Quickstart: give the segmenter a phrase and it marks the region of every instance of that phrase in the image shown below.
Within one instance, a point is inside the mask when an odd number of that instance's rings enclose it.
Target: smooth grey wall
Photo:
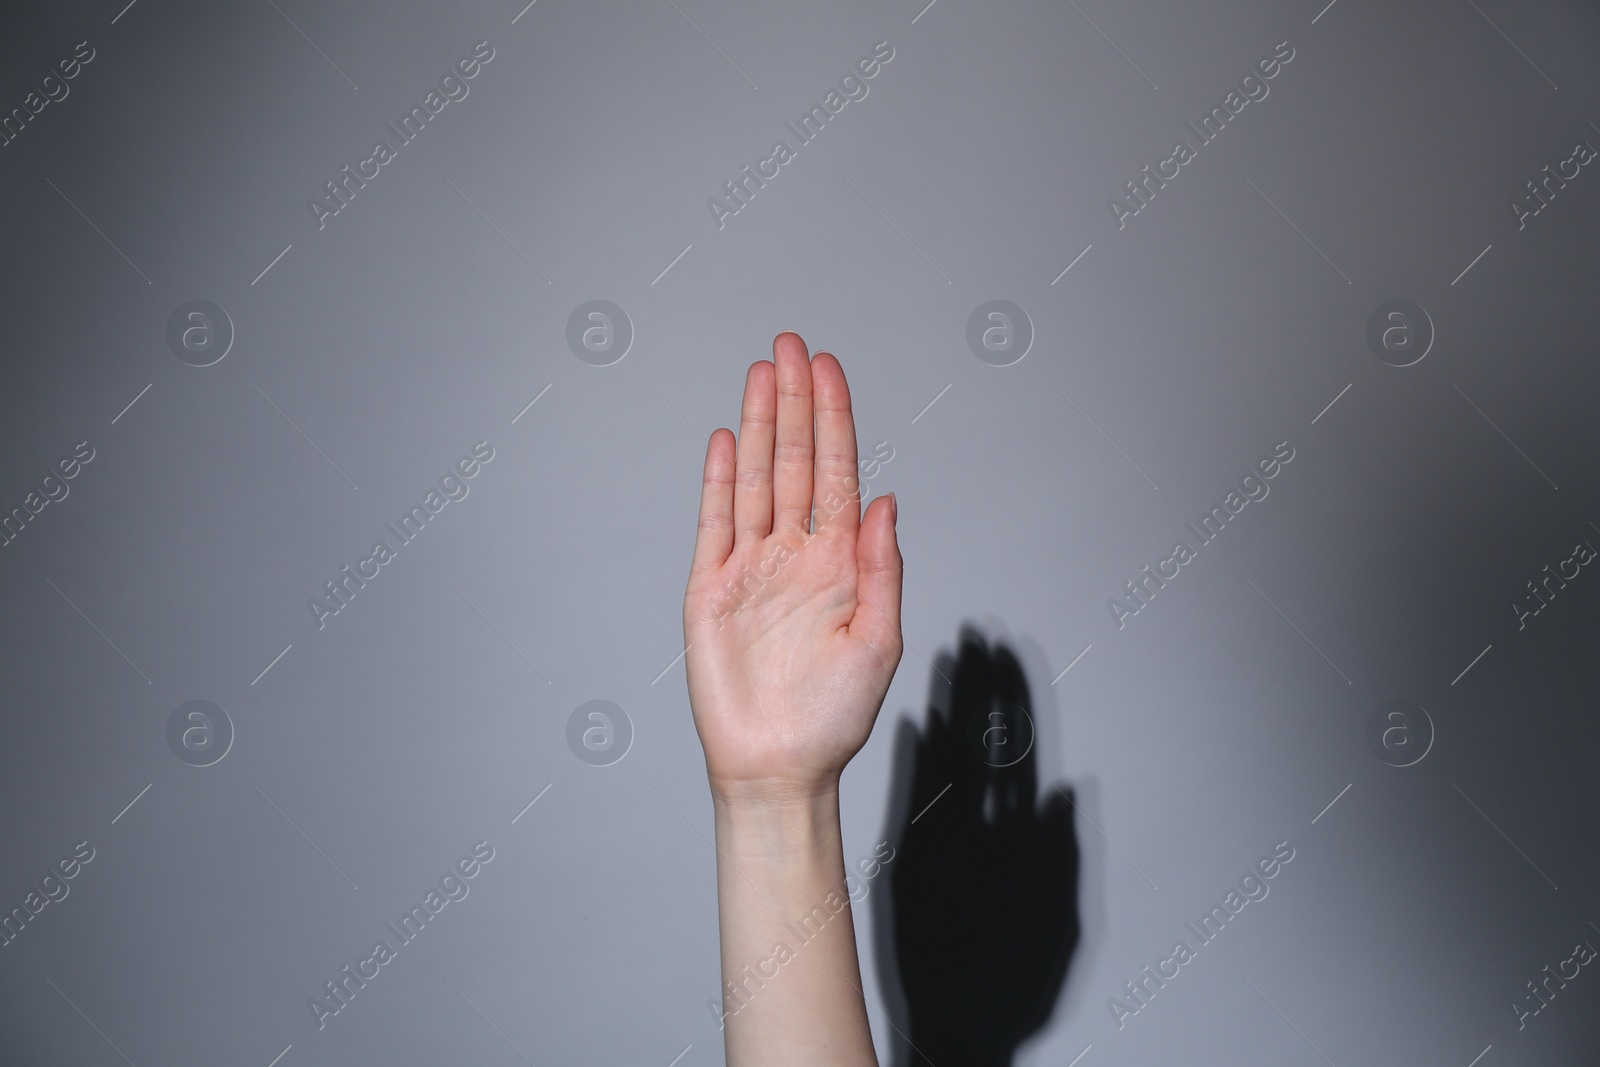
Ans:
[[[896,491],[906,566],[905,657],[873,738],[845,777],[846,860],[890,837],[897,727],[924,724],[934,664],[967,622],[1018,650],[1034,695],[1041,791],[1073,789],[1083,936],[1050,1024],[1020,1050],[1021,1065],[1193,1063],[1588,1064],[1600,1046],[1600,977],[1587,965],[1537,1015],[1527,986],[1600,937],[1595,721],[1600,582],[1574,546],[1600,545],[1594,281],[1600,218],[1598,16],[1589,4],[1461,2],[757,4],[711,2],[366,4],[112,2],[9,9],[0,38],[5,337],[0,506],[21,508],[0,549],[6,742],[0,772],[0,908],[22,910],[0,947],[0,1043],[6,1062],[37,1064],[719,1063],[711,804],[684,691],[680,614],[706,434],[736,422],[743,371],[784,328],[839,356],[850,376],[863,452],[886,442],[870,492]],[[1295,858],[1142,1008],[1124,990],[1280,841]],[[877,960],[873,905],[854,910],[877,1043],[888,1063],[898,991]],[[1281,443],[1293,455],[1209,544],[1187,531]],[[809,144],[788,130],[875,47],[887,55]],[[1282,61],[1209,144],[1190,130],[1276,47]],[[387,530],[479,444],[479,459],[410,544]],[[335,1015],[307,1006],[382,939],[400,947]],[[409,944],[387,929],[460,861],[473,873]],[[735,214],[707,204],[782,139],[794,154]],[[307,606],[384,539],[395,552],[335,615]],[[477,46],[479,61],[408,144],[390,129]],[[1143,607],[1123,589],[1182,538],[1196,553]],[[394,153],[338,210],[325,187],[382,139]],[[1194,155],[1142,205],[1123,189],[1182,139]],[[615,704],[613,748],[580,759],[590,700]],[[610,348],[578,344],[593,300],[612,304]],[[1572,561],[1542,610],[1527,586]],[[1004,924],[999,907],[950,924]]]

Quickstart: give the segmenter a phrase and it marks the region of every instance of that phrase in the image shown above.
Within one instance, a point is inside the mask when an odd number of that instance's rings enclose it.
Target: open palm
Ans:
[[[900,621],[902,562],[896,538],[894,498],[879,498],[861,512],[855,430],[847,382],[838,360],[824,352],[811,359],[800,336],[786,331],[774,339],[774,360],[754,362],[747,373],[739,436],[719,427],[707,443],[697,539],[683,608],[690,701],[713,790],[721,794],[810,794],[835,784],[846,762],[865,744],[902,652]]]

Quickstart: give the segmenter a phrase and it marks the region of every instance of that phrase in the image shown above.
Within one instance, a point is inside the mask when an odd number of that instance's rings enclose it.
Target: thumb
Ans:
[[[903,562],[897,541],[896,522],[896,502],[893,493],[873,500],[866,509],[859,529],[857,543],[858,605],[850,626],[851,633],[865,639],[891,667],[898,662],[902,649],[901,624],[901,601]]]

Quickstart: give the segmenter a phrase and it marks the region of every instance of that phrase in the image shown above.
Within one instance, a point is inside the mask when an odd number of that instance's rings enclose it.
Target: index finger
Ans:
[[[811,361],[816,425],[815,462],[814,530],[835,529],[856,535],[860,524],[860,490],[856,434],[849,388],[842,367],[832,353],[818,352]]]

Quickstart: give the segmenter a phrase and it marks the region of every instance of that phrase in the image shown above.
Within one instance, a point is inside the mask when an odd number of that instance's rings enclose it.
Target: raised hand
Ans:
[[[704,752],[716,822],[718,916],[722,942],[722,1018],[728,1067],[876,1066],[855,942],[839,824],[839,774],[866,741],[900,659],[900,549],[896,542],[894,497],[873,501],[862,515],[850,392],[838,360],[821,351],[813,361],[797,334],[781,333],[772,343],[772,362],[754,362],[746,376],[739,438],[720,428],[707,443],[699,525],[682,613],[690,703]]]
[[[813,797],[834,791],[845,764],[865,744],[901,655],[900,614],[902,562],[895,534],[896,507],[893,496],[876,499],[861,514],[855,430],[848,387],[840,362],[825,352],[810,358],[800,336],[788,331],[774,338],[772,361],[756,361],[748,369],[738,439],[723,427],[712,433],[706,452],[698,532],[683,609],[689,696],[713,792],[720,799],[748,797],[764,801]]]

